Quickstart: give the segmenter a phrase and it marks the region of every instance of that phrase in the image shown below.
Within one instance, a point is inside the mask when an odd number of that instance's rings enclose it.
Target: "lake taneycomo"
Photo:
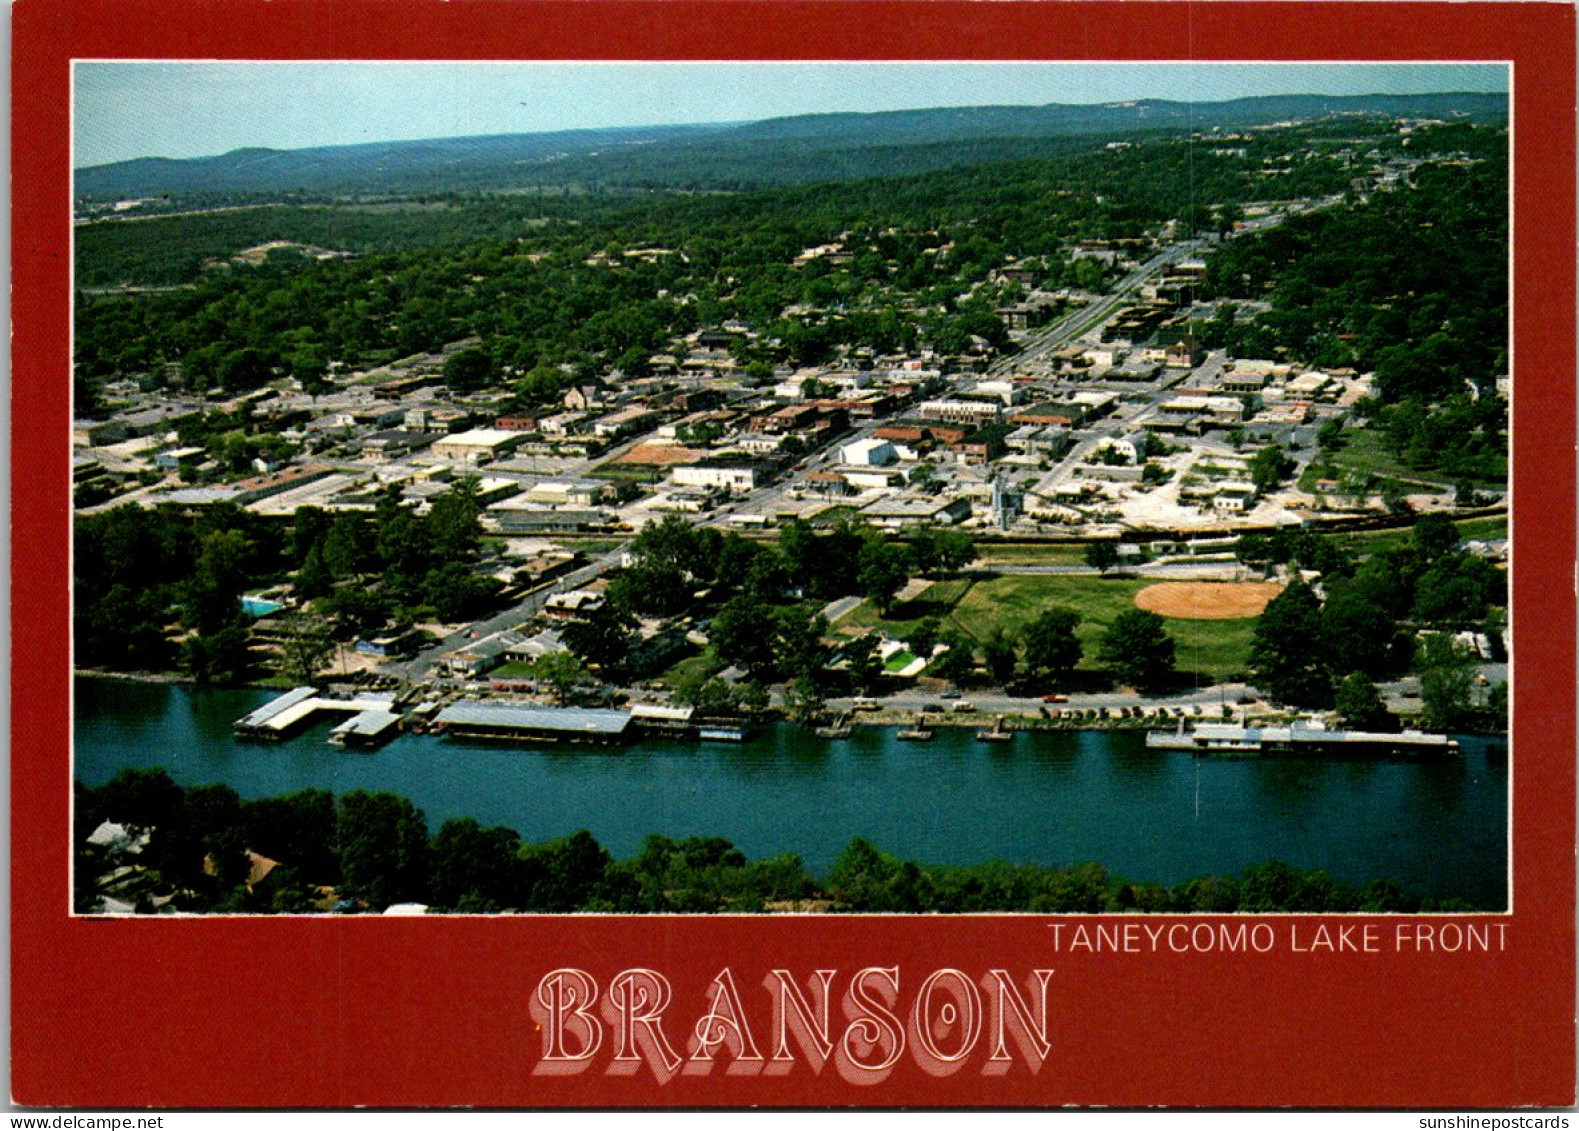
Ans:
[[[1486,910],[1507,907],[1508,760],[1505,740],[1461,735],[1459,754],[1434,760],[1283,758],[1220,760],[1146,749],[1143,733],[1127,731],[1023,732],[1007,743],[977,743],[971,728],[939,727],[931,742],[900,742],[893,727],[856,726],[848,739],[824,740],[790,724],[763,727],[739,745],[648,739],[618,750],[488,745],[408,733],[371,752],[349,752],[327,744],[328,721],[275,744],[240,741],[231,724],[276,693],[80,678],[74,684],[75,777],[93,786],[125,768],[162,766],[183,786],[224,781],[248,799],[309,788],[387,790],[406,795],[424,812],[432,829],[458,815],[515,829],[530,842],[587,829],[617,857],[631,857],[647,834],[725,837],[751,858],[797,852],[813,874],[823,874],[853,836],[864,836],[885,851],[925,864],[974,864],[995,860],[1052,866],[1090,860],[1127,879],[1172,884],[1197,875],[1231,873],[1272,858],[1358,885],[1382,877],[1428,899],[1459,898]]]

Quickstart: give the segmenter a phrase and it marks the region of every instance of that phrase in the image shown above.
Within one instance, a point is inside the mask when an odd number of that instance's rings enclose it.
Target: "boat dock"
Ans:
[[[633,719],[630,710],[548,707],[529,704],[461,701],[446,707],[436,715],[432,728],[457,737],[488,740],[593,745],[615,745],[629,740]]]
[[[735,726],[714,725],[699,727],[698,736],[702,741],[744,742],[748,736],[746,728]]]
[[[981,729],[976,732],[976,740],[986,742],[1011,742],[1014,737],[1014,732],[1005,728],[1005,716],[997,715],[991,728]]]
[[[347,747],[370,747],[388,739],[401,725],[402,717],[384,709],[371,709],[362,712],[335,727],[331,732],[329,740],[332,744]]]
[[[841,739],[850,737],[852,732],[851,715],[847,713],[842,713],[833,718],[828,724],[817,726],[814,731],[815,735],[820,738]]]
[[[344,699],[320,695],[315,688],[305,686],[296,688],[272,700],[235,722],[232,727],[240,735],[253,738],[280,739],[322,712],[349,712],[359,715],[370,713],[391,714],[393,695],[367,695]]]
[[[1249,727],[1242,724],[1202,724],[1189,731],[1184,730],[1182,720],[1178,731],[1148,731],[1146,745],[1151,749],[1188,751],[1199,756],[1242,757],[1265,755],[1400,755],[1420,757],[1439,756],[1458,752],[1458,743],[1448,736],[1407,730],[1400,733],[1330,730],[1318,723],[1297,723],[1290,726],[1268,727]]]

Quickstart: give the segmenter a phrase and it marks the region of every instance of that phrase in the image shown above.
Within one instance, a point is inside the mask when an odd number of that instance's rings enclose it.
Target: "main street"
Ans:
[[[1206,240],[1195,239],[1169,246],[1132,271],[1113,287],[1109,294],[1089,305],[1076,309],[1045,330],[1028,340],[1019,352],[994,362],[989,368],[990,373],[1003,374],[1039,360],[1104,323],[1126,303],[1142,284],[1206,246]]]

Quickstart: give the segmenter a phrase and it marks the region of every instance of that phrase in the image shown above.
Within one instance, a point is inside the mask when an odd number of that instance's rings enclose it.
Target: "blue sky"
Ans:
[[[1094,103],[1145,98],[1207,101],[1275,93],[1353,94],[1458,91],[1506,92],[1508,74],[1502,65],[1370,64],[774,63],[462,63],[95,63],[77,63],[74,87],[74,165],[81,167],[144,156],[193,157],[250,146],[293,148],[377,141],[618,126],[750,120],[794,114],[996,104]]]

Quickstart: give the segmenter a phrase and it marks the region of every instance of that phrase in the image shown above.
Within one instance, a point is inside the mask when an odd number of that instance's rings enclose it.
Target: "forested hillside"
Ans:
[[[1441,117],[1459,115],[1490,124],[1506,121],[1506,100],[1502,95],[1445,94],[1437,95],[1282,96],[1193,103],[1150,100],[1093,105],[997,106],[811,115],[740,124],[593,130],[352,145],[288,151],[252,149],[181,161],[153,157],[79,170],[75,195],[92,200],[202,193],[402,193],[557,186],[717,191],[939,170],[987,161],[1066,152],[1065,139],[1155,134],[1164,131],[1234,129],[1336,114]]]

